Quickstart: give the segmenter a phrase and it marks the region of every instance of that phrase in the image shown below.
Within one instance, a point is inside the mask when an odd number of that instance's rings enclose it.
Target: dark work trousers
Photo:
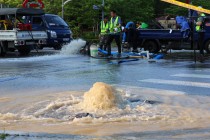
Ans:
[[[135,28],[131,28],[129,29],[128,29],[126,33],[127,35],[127,39],[129,46],[133,48],[133,50],[137,50],[137,43],[138,33],[136,29]]]
[[[111,55],[111,44],[114,38],[118,48],[118,53],[121,53],[121,40],[120,33],[118,34],[111,34],[109,35],[107,43],[108,45],[107,44],[108,50],[108,55]]]
[[[100,42],[99,43],[100,49],[105,50],[107,49],[107,47],[108,35],[107,34],[105,35],[100,35]]]
[[[204,55],[204,42],[205,32],[198,32],[198,45],[200,49],[200,54],[203,55]]]

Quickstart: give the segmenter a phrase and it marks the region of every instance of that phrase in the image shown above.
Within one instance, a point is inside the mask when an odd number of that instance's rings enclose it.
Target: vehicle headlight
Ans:
[[[55,31],[49,30],[48,31],[50,34],[51,38],[57,38],[57,33]]]
[[[73,39],[73,33],[74,32],[70,31],[70,38]]]

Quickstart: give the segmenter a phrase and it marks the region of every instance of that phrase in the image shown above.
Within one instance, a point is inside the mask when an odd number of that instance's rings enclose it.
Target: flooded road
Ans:
[[[60,137],[60,135],[52,136],[64,139],[67,137],[74,139],[78,138],[83,139],[90,139],[94,138],[107,139],[170,139],[206,139],[210,137],[210,112],[209,108],[210,102],[210,60],[206,60],[205,63],[199,63],[195,64],[191,58],[192,52],[183,53],[178,53],[175,59],[172,55],[166,60],[158,60],[152,63],[142,59],[138,61],[128,62],[118,64],[116,60],[101,60],[75,54],[78,42],[69,49],[69,45],[64,51],[54,53],[46,51],[43,55],[27,57],[28,58],[6,58],[0,59],[0,130],[5,130],[11,133],[15,131],[27,132],[37,132],[39,136],[40,133],[65,134]],[[115,92],[113,92],[115,98],[120,99],[109,109],[100,108],[91,109],[83,106],[79,106],[85,99],[84,93],[88,91],[97,82],[103,82],[113,86]],[[101,103],[95,103],[94,107],[103,102],[98,99]],[[106,97],[107,101],[112,100]]]

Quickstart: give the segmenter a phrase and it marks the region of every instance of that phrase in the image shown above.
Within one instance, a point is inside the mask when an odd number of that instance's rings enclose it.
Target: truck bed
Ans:
[[[180,30],[176,29],[139,29],[139,39],[154,39],[169,40],[179,40],[183,39],[183,36]]]
[[[47,33],[44,31],[26,31],[10,30],[1,30],[0,33],[0,41],[8,41],[23,40],[32,40],[47,39]]]

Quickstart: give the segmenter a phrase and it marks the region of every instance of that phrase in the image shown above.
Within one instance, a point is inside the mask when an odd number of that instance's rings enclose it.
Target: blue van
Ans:
[[[52,47],[56,50],[60,50],[62,47],[62,45],[69,43],[72,39],[72,33],[68,25],[62,18],[57,15],[51,14],[46,14],[42,16],[34,16],[30,18],[30,22],[32,25],[33,30],[41,29],[46,30],[48,35],[48,39],[46,45],[38,46],[41,48],[39,49],[43,49],[45,47]]]

